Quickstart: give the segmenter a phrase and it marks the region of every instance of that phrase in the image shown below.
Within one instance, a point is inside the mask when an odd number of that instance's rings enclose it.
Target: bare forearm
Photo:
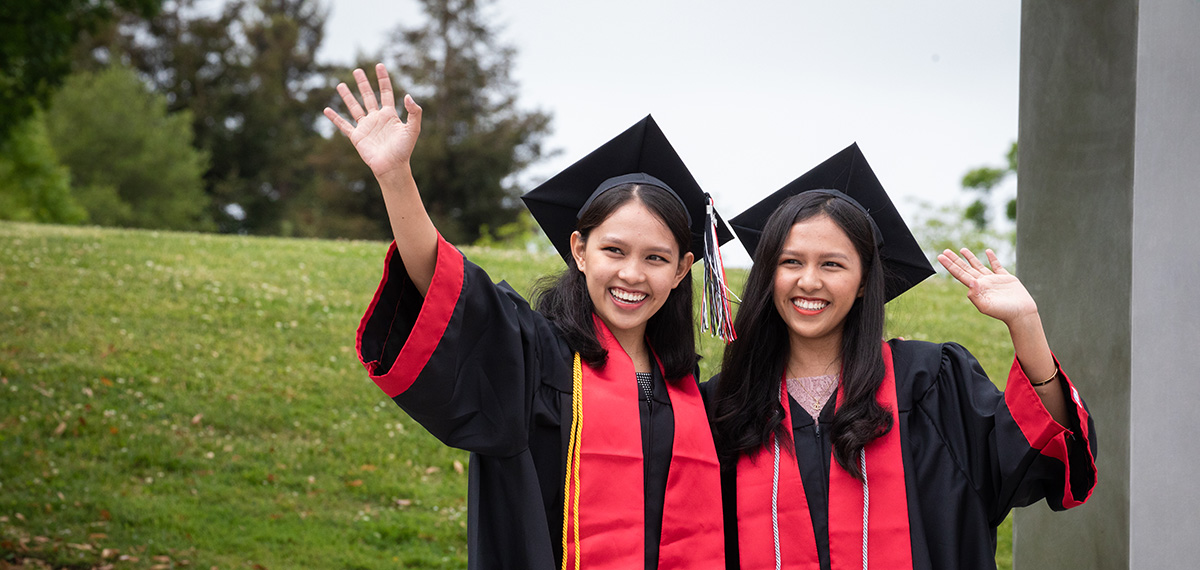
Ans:
[[[415,181],[409,168],[405,166],[378,177],[397,248],[410,279],[423,297],[427,293],[435,270],[437,254],[437,231],[424,207]]]
[[[1044,332],[1039,314],[1037,312],[1015,319],[1012,323],[1007,323],[1017,359],[1026,376],[1035,384],[1054,377],[1051,381],[1035,387],[1035,391],[1039,396],[1042,403],[1057,423],[1064,426],[1068,425],[1068,415],[1065,401],[1057,372],[1057,367]]]

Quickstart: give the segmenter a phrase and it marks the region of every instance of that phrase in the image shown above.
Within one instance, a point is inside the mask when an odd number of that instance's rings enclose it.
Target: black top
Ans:
[[[468,498],[468,562],[471,569],[509,568],[558,569],[561,564],[563,490],[567,444],[571,423],[572,353],[550,323],[505,283],[494,284],[482,269],[458,255],[456,262],[464,264],[461,290],[440,290],[438,276],[424,299],[412,284],[398,255],[390,255],[385,280],[381,283],[376,302],[365,315],[360,337],[361,360],[379,363],[373,374],[385,376],[411,337],[431,334],[413,327],[426,304],[444,303],[454,305],[447,327],[411,386],[393,400],[446,445],[471,451]],[[645,475],[646,568],[656,568],[662,523],[662,509],[674,436],[674,417],[661,371],[654,369],[651,400],[640,401]],[[445,271],[445,257],[439,255],[439,272]]]
[[[1063,510],[1065,463],[1031,448],[1005,403],[1004,394],[994,386],[968,351],[958,344],[892,340],[892,346],[914,569],[943,570],[995,568],[996,530],[1012,508],[1030,505],[1044,499],[1053,510]],[[809,505],[822,570],[829,570],[828,496],[830,468],[841,469],[832,459],[829,430],[833,420],[836,398],[829,398],[817,423],[789,396],[797,461]],[[1066,382],[1061,382],[1072,418],[1068,429],[1077,436],[1068,439],[1072,495],[1077,502],[1086,498],[1094,484],[1095,429],[1088,417],[1089,440],[1083,440],[1071,390]],[[728,568],[738,568],[736,470],[723,464],[722,481]],[[719,377],[701,385],[706,398],[713,396]]]

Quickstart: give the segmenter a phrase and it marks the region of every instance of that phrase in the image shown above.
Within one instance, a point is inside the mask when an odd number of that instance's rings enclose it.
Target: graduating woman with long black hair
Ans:
[[[980,311],[1007,324],[1016,356],[1003,393],[995,387],[968,351],[957,344],[894,340],[884,342],[884,303],[933,272],[855,144],[730,222],[755,257],[735,323],[740,338],[727,346],[721,373],[711,399],[714,433],[722,459],[729,568],[856,568],[957,570],[995,567],[996,529],[1011,509],[1043,500],[1057,511],[1084,503],[1096,481],[1094,427],[1081,399],[1050,351],[1033,298],[988,250],[989,268],[968,251],[943,253],[938,260],[969,289],[968,297]]]
[[[421,108],[406,95],[407,122],[399,118],[386,68],[378,66],[379,102],[363,71],[355,71],[361,104],[344,84],[337,86],[353,123],[327,108],[325,114],[349,138],[381,184],[395,238],[386,258],[383,278],[358,330],[358,352],[372,379],[410,415],[446,444],[471,451],[468,503],[469,564],[471,568],[723,568],[718,461],[695,378],[696,362],[690,270],[694,257],[704,256],[705,237],[713,250],[716,238],[703,230],[722,227],[708,200],[649,116],[523,198],[569,266],[562,276],[540,287],[536,311],[504,282],[498,285],[438,234],[423,206],[408,163],[420,132]]]

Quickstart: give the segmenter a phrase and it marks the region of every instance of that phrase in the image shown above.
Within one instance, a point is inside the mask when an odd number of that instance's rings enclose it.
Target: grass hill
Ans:
[[[410,419],[369,381],[353,350],[358,322],[378,283],[386,244],[371,242],[321,241],[32,225],[5,222],[0,231],[0,566],[30,557],[58,568],[465,568],[467,453],[444,447]],[[1012,354],[1003,325],[976,313],[958,284],[936,277],[889,305],[889,334],[913,339],[956,340],[971,348],[994,378],[1004,378]],[[494,276],[526,292],[538,276],[560,269],[558,258],[510,251],[463,248],[467,255]],[[720,343],[706,338],[702,367],[705,378],[720,364]],[[998,559],[1006,565],[1011,549],[1006,526]],[[745,271],[731,270],[737,289]]]

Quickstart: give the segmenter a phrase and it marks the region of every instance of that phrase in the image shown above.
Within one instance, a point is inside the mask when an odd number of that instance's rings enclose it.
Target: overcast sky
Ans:
[[[812,2],[799,0],[738,2],[619,0],[596,2],[536,2],[532,0],[500,0],[487,7],[505,42],[517,48],[515,72],[522,107],[543,109],[554,115],[549,145],[563,152],[532,169],[531,176],[547,178],[651,112],[727,219],[856,140],[906,220],[914,216],[918,199],[940,204],[962,199],[959,180],[970,167],[1001,164],[1010,143],[1017,138],[1019,2],[968,2],[941,0]],[[351,62],[357,52],[377,53],[395,26],[420,22],[419,4],[410,0],[337,0],[332,6],[322,55],[328,61]],[[745,254],[736,246],[721,248],[734,263]]]

